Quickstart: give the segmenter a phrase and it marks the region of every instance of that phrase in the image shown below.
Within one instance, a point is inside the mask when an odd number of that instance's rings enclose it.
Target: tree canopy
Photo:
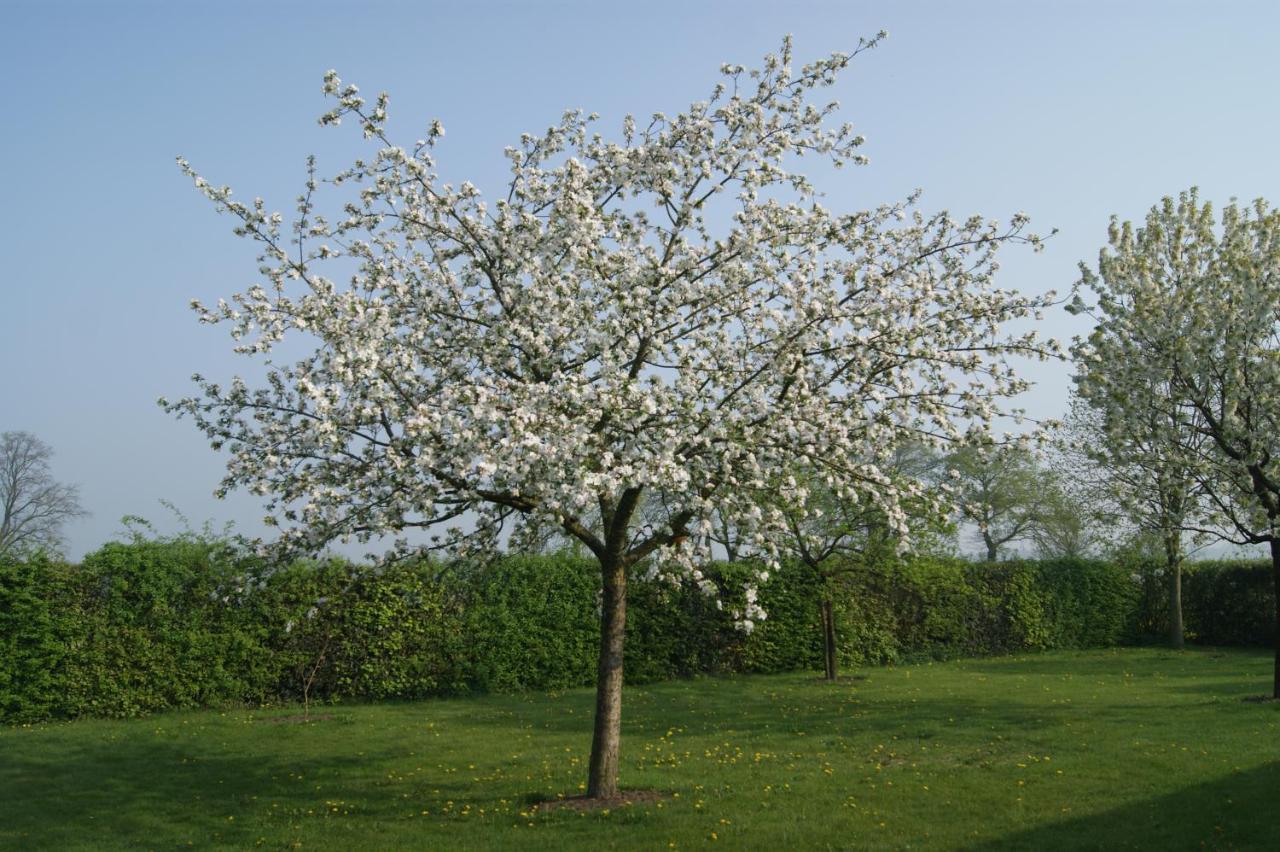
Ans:
[[[180,164],[217,208],[237,218],[236,232],[259,243],[261,282],[211,307],[195,304],[202,321],[227,324],[240,352],[265,359],[266,380],[257,388],[236,377],[227,386],[197,375],[198,394],[164,405],[191,419],[230,457],[222,491],[241,487],[263,496],[287,543],[310,549],[342,537],[399,536],[398,553],[431,546],[473,551],[552,523],[582,542],[601,563],[604,590],[599,703],[589,791],[604,797],[616,790],[616,746],[627,572],[640,564],[675,573],[695,571],[716,508],[765,555],[778,552],[788,531],[782,514],[753,498],[768,485],[799,507],[808,497],[795,469],[814,470],[834,495],[878,506],[895,535],[910,537],[902,500],[928,494],[920,483],[888,476],[884,464],[905,440],[939,445],[963,439],[999,413],[1001,401],[1025,389],[1010,356],[1048,357],[1057,351],[1031,331],[1006,334],[1001,324],[1036,314],[1053,297],[1023,295],[993,286],[996,250],[1009,241],[1040,245],[1022,214],[1002,222],[918,211],[914,199],[853,212],[833,213],[798,167],[802,158],[857,165],[863,140],[850,124],[832,124],[837,103],[812,100],[849,64],[853,54],[839,53],[795,69],[789,40],[755,70],[727,64],[709,97],[676,114],[626,120],[616,138],[597,132],[595,116],[575,111],[506,150],[511,180],[492,200],[471,182],[442,182],[434,159],[445,134],[439,121],[408,148],[390,140],[386,94],[369,103],[330,71],[323,88],[337,102],[322,124],[354,120],[374,148],[369,156],[322,182],[314,165],[291,228],[260,199],[246,203]],[[289,364],[270,358],[284,339],[304,339],[311,353]],[[636,507],[651,491],[663,494],[664,517],[640,521]],[[321,189],[333,191],[335,208],[321,209]],[[429,544],[409,540],[414,529],[428,529]]]
[[[1132,461],[1151,467],[1150,496],[1160,498],[1163,490],[1180,502],[1190,494],[1202,495],[1211,516],[1198,527],[1239,543],[1268,543],[1280,582],[1280,360],[1280,215],[1261,199],[1248,206],[1228,203],[1218,220],[1194,188],[1151,208],[1142,227],[1114,220],[1095,275],[1086,268],[1084,282],[1097,294],[1097,326],[1088,339],[1075,345],[1081,395],[1100,412],[1109,437]],[[1277,645],[1275,695],[1280,698],[1280,649]],[[1186,526],[1198,526],[1181,511]]]

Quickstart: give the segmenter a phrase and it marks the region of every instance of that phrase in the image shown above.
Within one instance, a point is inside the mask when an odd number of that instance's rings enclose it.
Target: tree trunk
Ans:
[[[1276,618],[1275,647],[1275,656],[1273,674],[1273,698],[1280,699],[1280,540],[1273,534],[1269,542],[1273,573],[1273,600]]]
[[[998,545],[990,538],[984,534],[984,538],[987,548],[986,561],[991,562],[996,562],[998,557]]]
[[[838,675],[836,646],[836,636],[832,601],[828,598],[823,598],[820,606],[824,644],[824,658],[825,678],[830,681],[835,681]]]
[[[596,695],[596,707],[587,796],[607,799],[616,796],[619,764],[621,707],[623,679],[623,659],[626,612],[626,579],[624,567],[616,562],[612,564],[602,564],[603,596],[600,626],[600,643]]]
[[[1179,531],[1176,538],[1166,535],[1165,545],[1166,557],[1166,569],[1169,575],[1169,643],[1172,648],[1180,650],[1184,647],[1184,631],[1182,607],[1182,581],[1181,532]]]
[[[1182,581],[1181,560],[1174,563],[1170,571],[1169,626],[1169,641],[1172,648],[1179,650],[1184,649],[1184,630],[1182,608]]]

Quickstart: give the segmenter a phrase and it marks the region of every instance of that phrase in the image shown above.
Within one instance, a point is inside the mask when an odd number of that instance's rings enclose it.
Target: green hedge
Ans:
[[[558,689],[592,683],[595,678],[599,579],[594,561],[570,555],[508,556],[481,565],[404,562],[375,573],[340,560],[302,561],[275,570],[231,542],[186,538],[108,544],[75,567],[40,557],[24,562],[0,562],[0,720],[19,721],[88,715],[131,716],[166,708],[313,700],[411,698],[460,692]],[[774,672],[821,668],[820,601],[828,594],[836,607],[839,661],[845,666],[1141,641],[1161,628],[1164,584],[1151,567],[1077,560],[976,563],[953,559],[918,558],[873,565],[849,562],[824,578],[802,565],[783,566],[759,592],[768,617],[749,635],[736,629],[728,613],[741,599],[753,566],[721,563],[706,568],[721,595],[708,597],[692,583],[633,580],[628,593],[627,678],[633,682],[720,672]],[[1256,562],[1191,564],[1184,585],[1187,632],[1191,639],[1214,644],[1268,643],[1274,636],[1269,570]]]
[[[1264,560],[1222,560],[1190,564],[1183,581],[1184,624],[1189,638],[1201,644],[1214,645],[1251,645],[1274,646],[1276,627],[1271,564]]]
[[[1274,647],[1276,632],[1273,591],[1274,586],[1270,561],[1266,559],[1228,559],[1185,562],[1183,569],[1183,618],[1186,640],[1203,645]],[[1135,631],[1142,641],[1162,641],[1169,631],[1168,605],[1169,583],[1161,560],[1139,560],[1125,565],[1137,581],[1142,602]]]
[[[1132,640],[1140,599],[1137,587],[1123,570],[1105,563],[1084,560],[1024,561],[974,563],[956,559],[920,558],[873,566],[849,565],[826,581],[836,610],[841,665],[875,665],[922,658],[940,659],[1052,648],[1108,646]],[[783,571],[782,596],[787,603],[779,626],[787,640],[769,643],[780,651],[763,664],[748,665],[748,670],[775,671],[818,665],[822,649],[816,616],[820,583],[802,571]],[[747,645],[758,642],[754,634]]]
[[[585,559],[515,556],[467,571],[459,571],[451,578],[465,593],[462,615],[467,639],[467,683],[483,691],[566,688],[591,681],[595,671],[597,579]]]
[[[61,605],[60,596],[55,590],[63,587],[65,567],[41,556],[25,562],[0,561],[0,720],[19,722],[33,721],[59,714],[63,707],[65,680],[62,675],[64,660],[73,650],[74,615]]]
[[[450,599],[448,586],[438,581],[442,569],[430,562],[397,564],[375,574],[337,559],[318,563],[300,562],[270,576],[247,600],[257,600],[267,614],[263,620],[272,632],[270,643],[276,653],[272,696],[287,699],[334,698],[339,696],[369,699],[420,697],[460,690],[457,674],[465,651],[458,602]]]

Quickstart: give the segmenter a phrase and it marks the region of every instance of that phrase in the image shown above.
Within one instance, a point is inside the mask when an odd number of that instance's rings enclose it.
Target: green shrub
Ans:
[[[719,598],[703,593],[691,579],[673,583],[661,580],[631,580],[628,589],[628,610],[624,670],[626,681],[636,683],[736,670],[744,635],[733,629],[732,621],[723,604],[725,599],[735,600],[748,573],[741,566],[713,565],[706,569],[706,574],[724,590]],[[598,649],[598,639],[592,646],[593,652]]]
[[[904,648],[899,632],[899,614],[896,610],[889,566],[861,568],[858,572],[838,576],[827,581],[833,593],[833,603],[836,625],[838,664],[843,667],[895,664],[902,659]],[[820,622],[815,613],[810,633],[815,637],[817,658],[812,667],[821,667],[822,641],[819,633]]]

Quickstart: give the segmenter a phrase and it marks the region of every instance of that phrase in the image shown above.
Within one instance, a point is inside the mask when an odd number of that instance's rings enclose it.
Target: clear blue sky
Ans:
[[[525,131],[542,129],[568,106],[599,112],[613,128],[624,113],[674,112],[707,94],[724,60],[750,65],[793,32],[801,60],[854,46],[859,36],[889,29],[889,41],[854,64],[837,89],[845,114],[867,137],[871,163],[825,185],[833,208],[857,210],[925,189],[923,207],[1003,217],[1024,209],[1041,230],[1061,229],[1043,255],[1009,251],[1003,284],[1031,291],[1070,288],[1078,261],[1095,258],[1111,213],[1137,218],[1161,196],[1198,184],[1207,199],[1268,197],[1280,201],[1276,92],[1280,4],[1268,2],[794,2],[252,3],[0,2],[0,74],[7,104],[0,136],[0,430],[29,429],[54,446],[56,476],[79,485],[92,517],[68,527],[69,554],[76,558],[117,534],[122,514],[145,515],[174,529],[158,500],[170,500],[196,522],[235,520],[246,533],[257,533],[258,504],[248,496],[212,499],[223,463],[188,422],[173,421],[154,405],[157,395],[183,396],[192,372],[227,378],[240,368],[223,330],[199,326],[186,306],[193,296],[212,302],[252,282],[253,252],[177,172],[172,159],[181,153],[210,179],[287,211],[301,186],[304,156],[314,151],[332,172],[359,151],[358,132],[319,129],[321,74],[331,66],[367,92],[391,91],[394,130],[409,142],[436,116],[449,131],[439,159],[446,176],[493,187],[504,166],[500,151]],[[1024,402],[1034,415],[1060,415],[1069,381],[1066,364],[1034,369],[1038,387]],[[1065,340],[1085,327],[1061,313],[1048,319],[1046,331]]]

